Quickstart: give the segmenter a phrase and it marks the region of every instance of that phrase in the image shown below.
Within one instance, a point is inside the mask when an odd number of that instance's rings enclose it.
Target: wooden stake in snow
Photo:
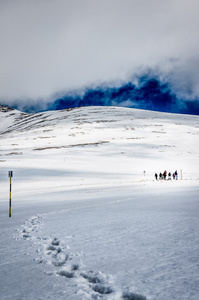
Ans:
[[[8,174],[8,175],[10,179],[10,191],[9,206],[9,217],[11,217],[11,191],[12,183],[13,171],[9,171]]]

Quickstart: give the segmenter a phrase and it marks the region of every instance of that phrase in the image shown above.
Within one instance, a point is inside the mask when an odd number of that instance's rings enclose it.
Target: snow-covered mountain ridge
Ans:
[[[149,120],[168,120],[165,122],[170,122],[176,125],[175,121],[188,124],[195,124],[199,126],[199,116],[175,114],[147,111],[136,109],[112,107],[87,107],[73,108],[56,111],[51,111],[39,113],[24,113],[8,107],[0,106],[0,115],[1,119],[0,130],[6,119],[9,118],[12,123],[8,126],[7,131],[11,131],[15,130],[19,131],[33,129],[61,123],[67,123],[72,121],[77,124],[81,123],[85,123],[89,124],[93,123],[108,122],[106,123],[116,122],[129,121],[131,124],[135,122],[136,119]],[[150,125],[149,122],[146,122],[145,126]],[[128,124],[124,122],[124,126]]]

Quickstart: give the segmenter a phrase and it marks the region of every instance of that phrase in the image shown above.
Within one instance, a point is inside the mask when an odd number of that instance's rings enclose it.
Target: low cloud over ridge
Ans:
[[[173,94],[169,88],[168,84],[161,83],[158,79],[154,78],[143,77],[139,79],[139,85],[137,86],[131,82],[115,87],[107,87],[103,86],[99,87],[86,89],[83,93],[77,93],[65,95],[65,96],[56,100],[53,104],[49,106],[49,109],[56,109],[56,110],[74,107],[85,106],[116,106],[136,108],[156,111],[169,112],[192,114],[199,114],[199,101],[193,101],[181,100],[177,98],[175,94]]]
[[[0,4],[0,18],[1,22],[0,31],[1,46],[0,67],[0,102],[8,105],[31,110],[41,110],[53,105],[53,102],[57,100],[57,94],[68,95],[69,91],[84,90],[91,86],[102,86],[105,82],[105,86],[124,86],[131,82],[136,85],[132,77],[141,80],[146,70],[152,70],[157,76],[161,86],[168,82],[170,92],[175,109],[179,105],[179,111],[184,111],[186,107],[192,107],[193,111],[197,105],[199,97],[199,41],[198,37],[199,19],[199,0],[150,0],[108,0],[85,0],[50,0],[38,1],[24,0],[8,1],[2,0]],[[116,100],[116,105],[132,105],[132,99],[123,99],[123,102]],[[154,108],[162,107],[162,97]],[[145,108],[148,103],[140,100]],[[148,107],[154,107],[153,106],[149,100]],[[139,106],[136,100],[134,105]],[[178,99],[174,101],[173,95]],[[167,101],[164,106],[168,105]]]

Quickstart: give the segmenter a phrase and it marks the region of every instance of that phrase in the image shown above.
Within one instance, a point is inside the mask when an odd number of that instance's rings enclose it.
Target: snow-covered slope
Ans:
[[[123,184],[144,179],[153,180],[155,172],[163,172],[165,169],[173,173],[176,169],[182,173],[183,179],[198,179],[198,162],[199,154],[198,150],[199,140],[199,117],[192,116],[160,113],[123,108],[107,107],[84,107],[81,108],[32,114],[27,114],[14,110],[0,110],[0,133],[1,141],[0,148],[1,168],[5,169],[10,168],[15,171],[16,179],[22,177],[27,181],[32,175],[31,170],[38,170],[33,172],[35,177],[51,177],[60,175],[60,180],[64,179],[64,186],[72,186],[87,185],[96,184],[111,185],[119,182]],[[51,188],[58,183],[49,178],[47,186]]]
[[[116,300],[123,299],[138,300],[199,299],[198,283],[198,262],[199,241],[198,234],[199,218],[198,191],[199,173],[198,169],[199,116],[179,115],[112,107],[87,107],[34,114],[27,114],[0,106],[0,224],[1,228],[0,265],[0,296],[1,300],[16,299],[33,300],[37,299],[78,300],[99,299]],[[172,171],[178,170],[180,180],[167,180],[155,181],[154,172]],[[12,185],[12,217],[8,218],[9,183],[8,171],[14,170]]]

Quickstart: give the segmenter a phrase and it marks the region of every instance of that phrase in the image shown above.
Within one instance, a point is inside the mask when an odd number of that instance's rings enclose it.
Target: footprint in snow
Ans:
[[[146,300],[148,299],[144,296],[143,295],[131,292],[123,292],[123,295],[122,293],[121,299],[128,300]]]
[[[95,273],[92,271],[91,271],[87,273],[85,272],[80,274],[87,282],[92,290],[96,293],[103,295],[110,294],[114,292],[114,289],[108,285],[108,280],[107,276],[101,273],[102,272],[96,273]]]
[[[71,255],[68,251],[68,247],[66,246],[60,246],[60,241],[55,237],[54,239],[47,241],[49,242],[48,244],[44,246],[44,255],[46,258],[46,260],[45,261],[52,265],[56,267],[60,267],[64,265],[69,260],[71,260]]]
[[[38,231],[40,226],[41,226],[41,221],[43,217],[42,215],[36,215],[31,218],[26,220],[23,226],[22,225],[22,229],[18,230],[18,234],[13,235],[14,238],[17,239],[21,238],[25,240],[29,240],[37,238],[35,237],[35,233],[39,232]]]

